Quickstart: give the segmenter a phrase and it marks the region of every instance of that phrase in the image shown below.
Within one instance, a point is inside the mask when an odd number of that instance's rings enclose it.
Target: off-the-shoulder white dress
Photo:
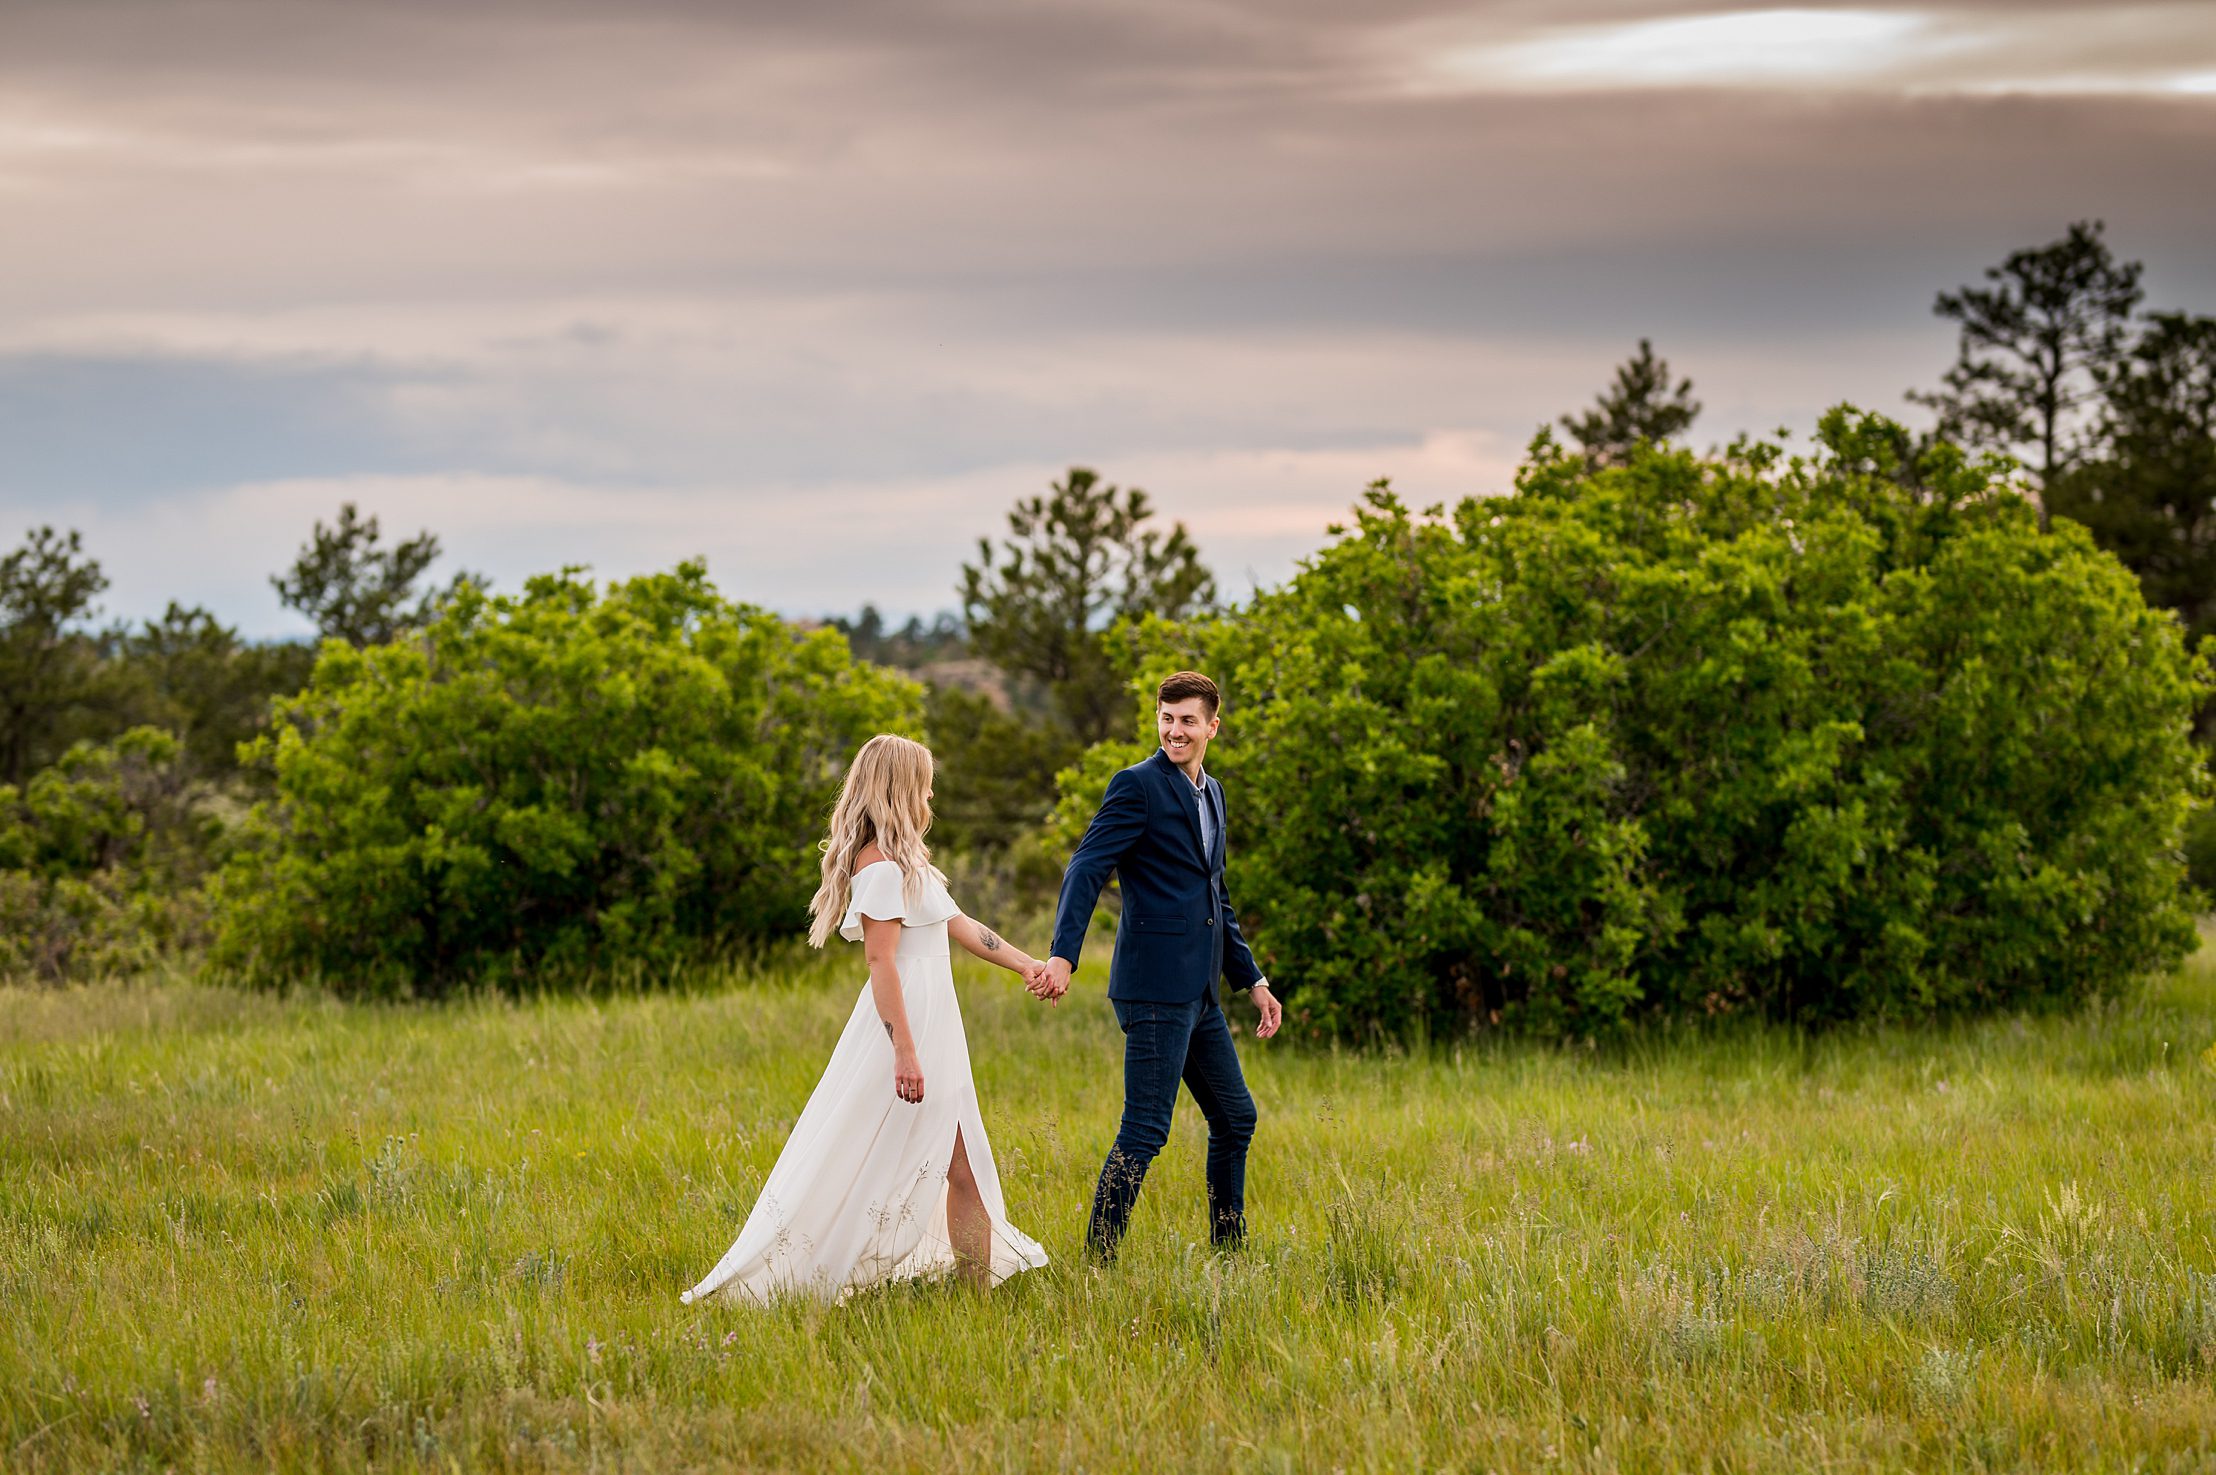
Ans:
[[[902,1102],[894,1092],[892,1047],[866,985],[822,1076],[731,1249],[682,1299],[688,1303],[713,1295],[760,1303],[778,1294],[806,1294],[832,1301],[863,1287],[954,1268],[947,1218],[947,1174],[958,1129],[992,1227],[991,1282],[1048,1263],[1042,1247],[1008,1223],[997,1170],[981,1116],[951,970],[947,923],[960,913],[935,871],[920,878],[910,905],[899,866],[887,859],[857,871],[840,935],[859,942],[862,917],[903,922],[896,953],[904,1000],[926,1087],[921,1103]]]

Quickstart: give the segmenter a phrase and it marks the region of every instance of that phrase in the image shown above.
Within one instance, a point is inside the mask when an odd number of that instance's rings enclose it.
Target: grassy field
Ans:
[[[1059,1012],[1029,1002],[1004,974],[962,974],[979,1082],[1013,1215],[1057,1261],[985,1298],[948,1286],[901,1287],[834,1309],[681,1308],[676,1296],[727,1247],[860,986],[853,949],[768,979],[728,977],[687,996],[398,1008],[237,995],[182,984],[0,993],[0,1468],[1401,1470],[2212,1469],[2216,1454],[2216,952],[2136,999],[2067,1018],[2000,1021],[1936,1034],[1751,1032],[1588,1051],[1497,1045],[1387,1059],[1244,1045],[1263,1120],[1249,1186],[1257,1234],[1243,1257],[1217,1259],[1202,1242],[1199,1121],[1186,1102],[1118,1267],[1099,1272],[1077,1255],[1092,1177],[1116,1120],[1119,1041],[1092,968]]]

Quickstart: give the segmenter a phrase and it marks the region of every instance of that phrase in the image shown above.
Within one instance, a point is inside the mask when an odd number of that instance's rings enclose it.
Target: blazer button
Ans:
[[[1212,917],[1206,920],[1206,925],[1213,927],[1214,918]]]

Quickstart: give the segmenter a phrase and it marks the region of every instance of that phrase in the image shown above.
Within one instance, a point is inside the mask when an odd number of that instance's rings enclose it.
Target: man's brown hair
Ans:
[[[1157,696],[1158,704],[1172,704],[1196,697],[1203,701],[1208,716],[1212,719],[1218,715],[1221,700],[1218,686],[1206,675],[1190,671],[1182,671],[1169,676],[1159,686]]]

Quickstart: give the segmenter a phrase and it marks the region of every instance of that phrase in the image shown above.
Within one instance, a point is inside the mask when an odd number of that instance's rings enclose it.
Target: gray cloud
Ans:
[[[373,367],[50,354],[0,355],[0,499],[15,505],[91,496],[121,507],[233,483],[284,476],[423,471],[446,465],[452,448],[418,444],[384,407],[396,375]]]
[[[810,488],[855,507],[910,495],[979,531],[1058,462],[1160,467],[1159,501],[1215,520],[1224,558],[1282,571],[1305,511],[1254,521],[1281,451],[1304,500],[1363,456],[1439,479],[1478,467],[1590,393],[1642,332],[1699,380],[1709,434],[1795,422],[1843,396],[1893,407],[1948,356],[1931,294],[2082,216],[2103,215],[2162,303],[2216,309],[2204,201],[2216,196],[2215,98],[2110,87],[2030,93],[1971,89],[1992,76],[2153,78],[2216,63],[2208,7],[1973,3],[1932,7],[1933,26],[1992,34],[1956,87],[1922,63],[1852,88],[1612,87],[1553,93],[1432,85],[1422,46],[1510,44],[1561,27],[1726,11],[1691,5],[1218,0],[1218,4],[904,0],[825,6],[701,3],[11,4],[0,10],[0,515],[166,506],[310,518],[304,499],[477,488],[484,508],[545,510],[519,547],[608,538],[590,503],[651,497],[675,540],[684,498],[767,516]],[[824,544],[798,608],[850,606],[892,577],[889,552],[846,564]],[[263,568],[221,585],[251,605]],[[1492,448],[1457,461],[1441,434]],[[952,564],[902,588],[950,586]]]

